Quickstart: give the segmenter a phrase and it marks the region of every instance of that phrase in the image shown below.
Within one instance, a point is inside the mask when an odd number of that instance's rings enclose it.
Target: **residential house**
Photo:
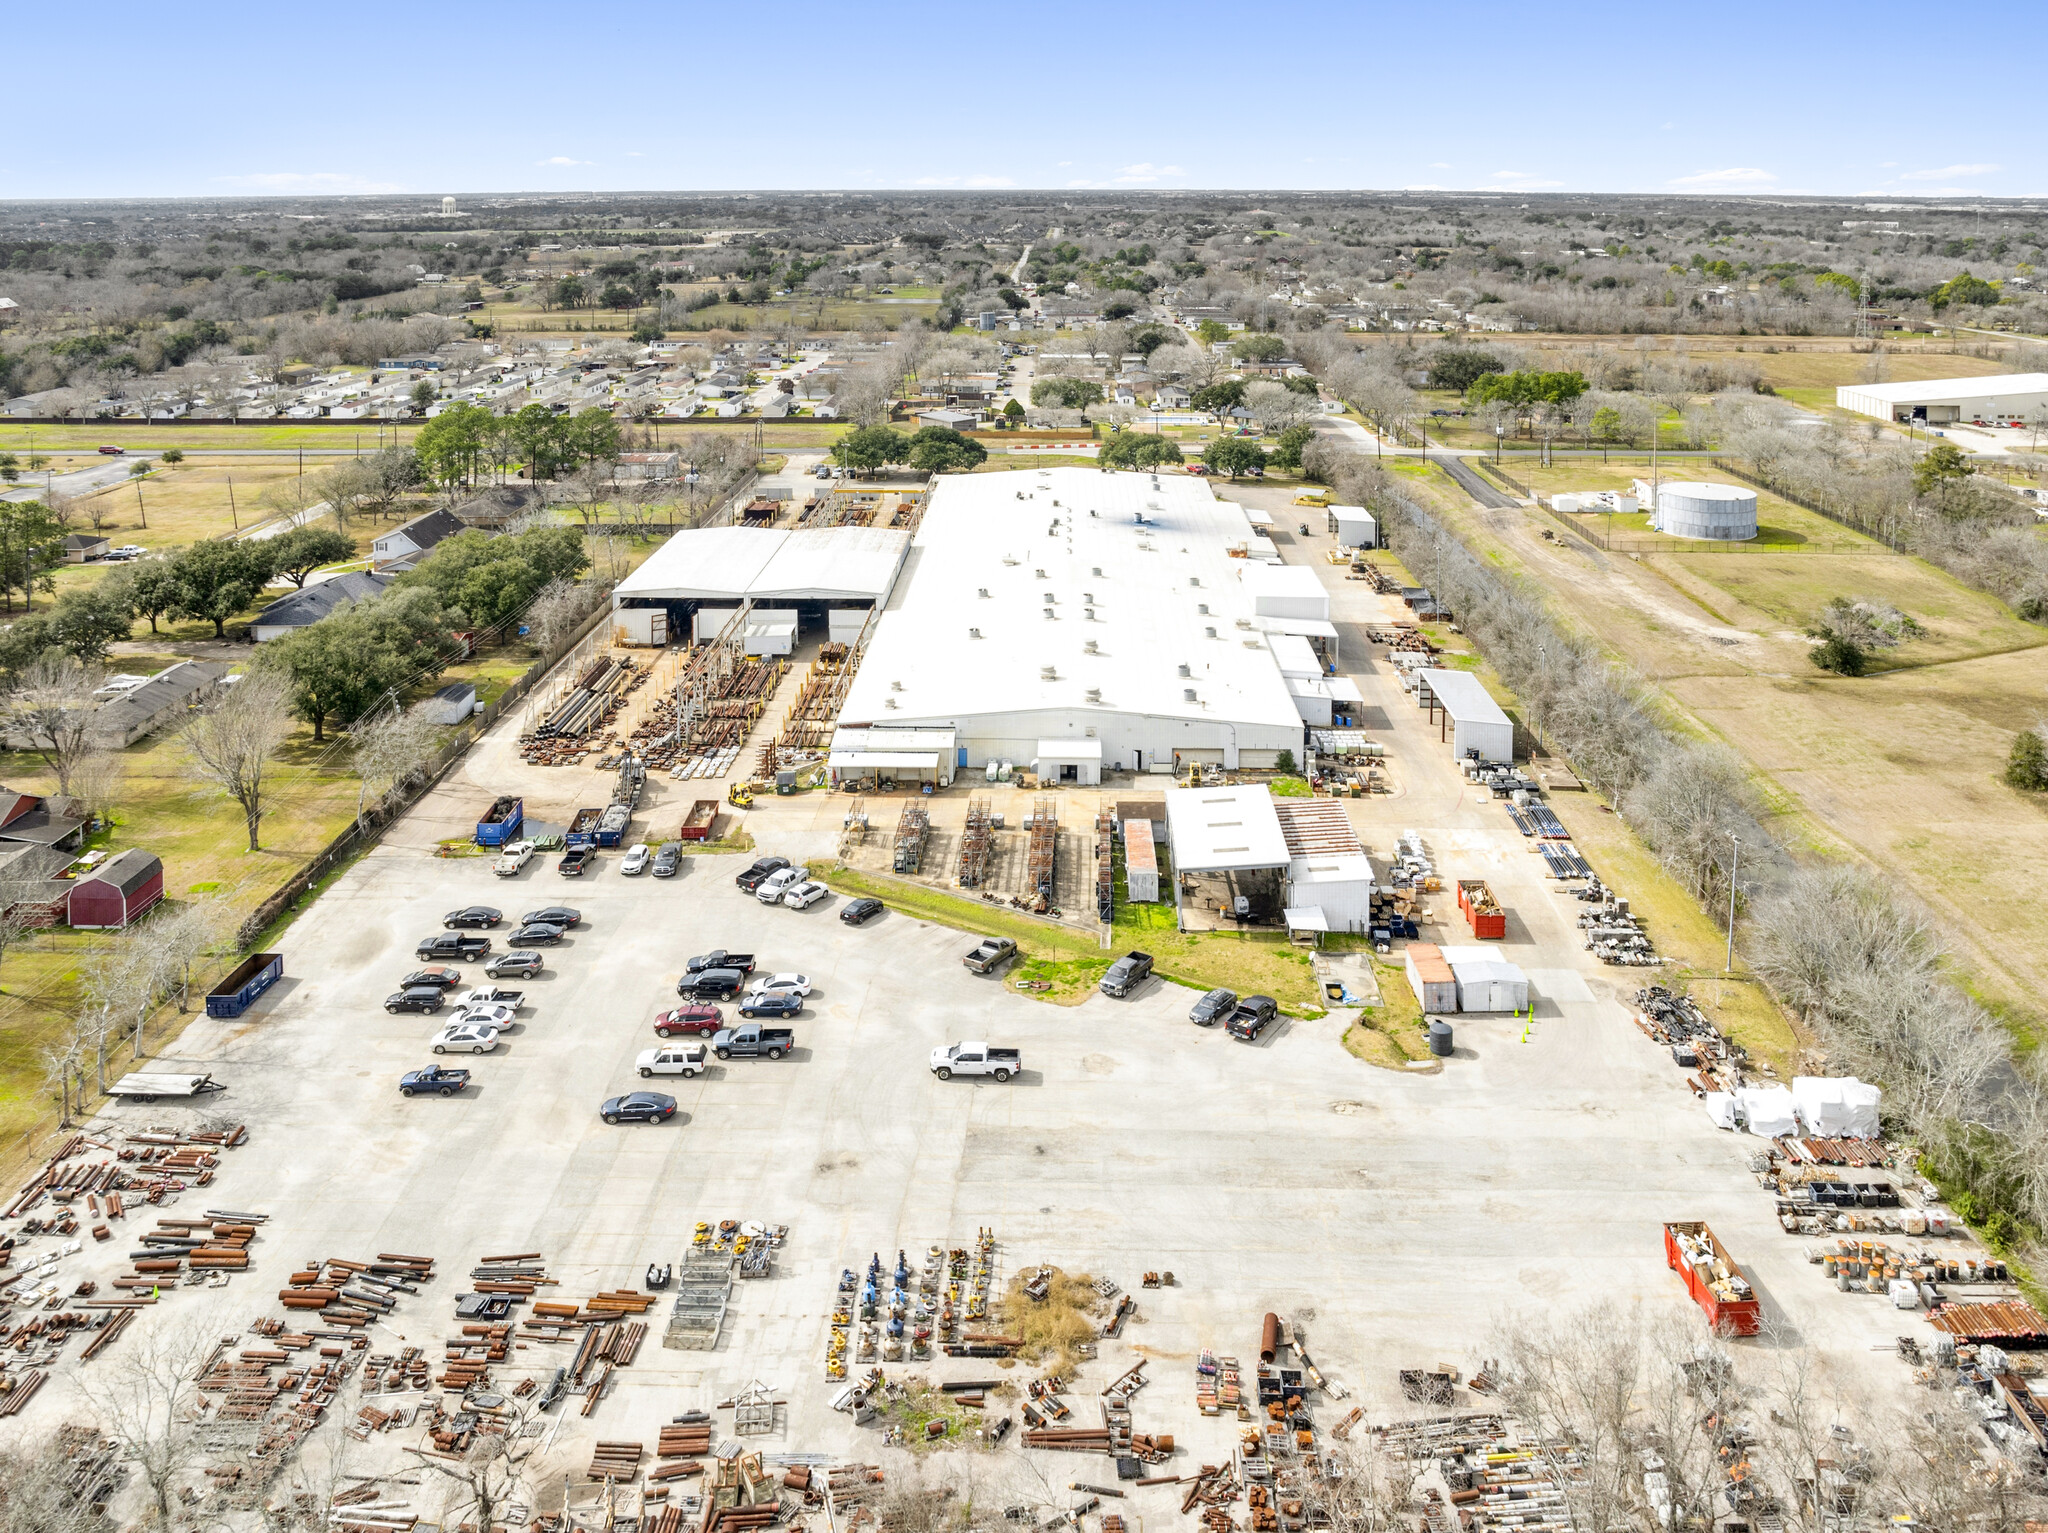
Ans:
[[[0,917],[20,920],[33,927],[46,928],[66,920],[66,901],[72,885],[69,880],[57,877],[76,861],[74,852],[30,843],[0,841]]]
[[[47,797],[0,787],[0,846],[18,844],[74,853],[82,842],[85,820],[52,812]]]
[[[367,572],[349,572],[312,583],[263,607],[251,624],[251,634],[259,644],[300,631],[341,608],[376,597],[391,585],[396,576]]]
[[[1192,396],[1190,391],[1182,385],[1170,383],[1158,385],[1154,393],[1153,402],[1156,408],[1172,410],[1185,410],[1192,407]]]
[[[100,700],[94,710],[86,741],[99,749],[121,749],[181,720],[189,710],[215,696],[230,668],[219,662],[184,660],[150,677],[116,677],[94,696]]]
[[[445,539],[467,529],[463,521],[450,510],[437,508],[373,540],[371,559],[373,568],[380,572],[402,572],[411,568],[431,549]]]
[[[666,481],[679,477],[681,472],[681,460],[678,452],[640,452],[623,454],[618,458],[614,478],[623,481]]]
[[[545,493],[535,485],[508,484],[482,489],[468,499],[452,507],[453,514],[468,528],[502,529],[521,516],[545,505]]]
[[[80,564],[104,558],[111,547],[110,539],[94,533],[71,533],[64,538],[63,543],[65,563]]]
[[[972,429],[980,420],[979,413],[949,409],[933,409],[919,412],[915,418],[921,427],[935,427],[963,431]]]

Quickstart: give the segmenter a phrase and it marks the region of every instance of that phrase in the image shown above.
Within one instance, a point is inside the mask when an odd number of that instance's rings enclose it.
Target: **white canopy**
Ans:
[[[1319,906],[1306,907],[1287,907],[1283,913],[1287,927],[1291,931],[1328,932],[1329,926],[1324,910]]]
[[[1798,1125],[1792,1094],[1783,1085],[1761,1088],[1738,1088],[1734,1095],[1748,1124],[1748,1132],[1759,1137],[1773,1138],[1797,1133]]]
[[[1878,1137],[1881,1090],[1854,1077],[1839,1078],[1795,1077],[1790,1090],[1796,1111],[1807,1133],[1817,1137]]]
[[[1725,1129],[1734,1129],[1737,1125],[1736,1099],[1732,1093],[1718,1091],[1706,1093],[1703,1103],[1707,1114],[1717,1127]]]

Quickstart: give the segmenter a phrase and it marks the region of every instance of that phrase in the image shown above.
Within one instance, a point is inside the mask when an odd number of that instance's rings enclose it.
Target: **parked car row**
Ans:
[[[581,911],[565,906],[549,906],[522,914],[512,949],[489,957],[483,968],[489,983],[467,984],[455,964],[476,962],[490,956],[491,938],[466,933],[495,928],[505,919],[502,910],[478,904],[447,913],[442,934],[420,941],[416,956],[445,960],[408,973],[384,1003],[387,1014],[413,1013],[437,1016],[448,1005],[455,1009],[428,1042],[435,1056],[457,1053],[479,1055],[496,1051],[503,1033],[516,1024],[526,993],[495,982],[502,977],[534,978],[541,973],[545,962],[536,947],[558,943],[566,931],[582,922]],[[425,1094],[452,1096],[468,1086],[471,1072],[435,1065],[402,1074],[398,1086],[402,1096]]]

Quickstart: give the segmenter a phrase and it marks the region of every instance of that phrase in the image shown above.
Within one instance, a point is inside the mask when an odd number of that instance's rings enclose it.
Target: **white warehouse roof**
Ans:
[[[2007,407],[2020,412],[2048,400],[2048,373],[2026,373],[1903,382],[1871,383],[1837,386],[1837,407],[1889,420],[1897,407],[1936,405]]]
[[[1238,577],[1246,562],[1227,553],[1250,533],[1242,510],[1221,501],[1197,478],[1062,467],[939,477],[896,590],[879,618],[840,713],[848,723],[963,723],[966,719],[1046,713],[1132,716],[1297,730],[1300,719]],[[1032,727],[1017,734],[1040,739],[1051,731]]]
[[[1204,789],[1168,789],[1164,795],[1174,868],[1191,872],[1224,871],[1287,866],[1290,856],[1270,792],[1262,785]]]
[[[911,542],[906,530],[866,527],[779,529],[723,527],[685,530],[675,534],[614,590],[615,608],[629,598],[714,601],[754,600],[883,600],[891,589]]]

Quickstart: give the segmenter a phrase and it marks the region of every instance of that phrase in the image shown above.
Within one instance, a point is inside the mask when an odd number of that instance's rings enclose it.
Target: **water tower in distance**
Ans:
[[[441,202],[441,208],[442,216],[447,217],[455,216],[457,212],[456,199],[452,196],[444,196]]]

